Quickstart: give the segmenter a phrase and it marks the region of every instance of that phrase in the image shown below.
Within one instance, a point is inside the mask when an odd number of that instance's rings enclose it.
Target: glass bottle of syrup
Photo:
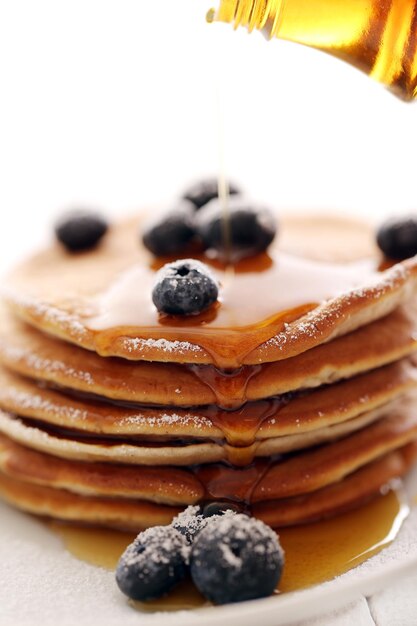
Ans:
[[[417,99],[417,0],[220,0],[219,7],[208,12],[208,20],[233,23],[235,27],[246,26],[250,32],[255,29],[261,31],[269,38],[277,37],[323,50],[350,63],[386,85],[404,100]]]

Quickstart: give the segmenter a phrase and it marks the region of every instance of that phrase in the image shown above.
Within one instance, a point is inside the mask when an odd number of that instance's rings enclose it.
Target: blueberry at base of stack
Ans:
[[[284,564],[284,554],[275,533],[262,522],[237,513],[237,515],[221,515],[214,523],[208,524],[196,535],[190,557],[190,569],[192,580],[201,593],[214,604],[223,604],[248,600],[270,596],[276,588],[281,577]]]
[[[126,550],[121,558],[116,571],[116,581],[121,591],[131,599],[144,601],[157,598],[167,593],[179,582],[184,578],[187,572],[186,559],[187,542],[184,535],[171,526],[165,527],[156,526],[140,534],[136,539]]]
[[[170,526],[152,528],[140,534],[121,556],[116,572],[116,581],[121,591],[131,599],[145,601],[166,595],[189,572],[196,587],[206,598],[216,604],[223,604],[264,597],[272,594],[280,579],[284,563],[284,555],[276,535],[270,528],[261,522],[226,509],[221,515],[204,517],[193,507],[189,507],[184,513],[178,516]]]

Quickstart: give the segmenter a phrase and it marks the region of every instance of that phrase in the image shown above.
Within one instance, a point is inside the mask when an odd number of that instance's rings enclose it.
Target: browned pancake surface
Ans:
[[[361,505],[380,492],[394,479],[401,477],[407,472],[417,455],[417,444],[411,444],[395,452],[389,454],[367,465],[340,481],[311,493],[305,495],[255,504],[252,508],[253,515],[273,527],[284,527],[302,523],[308,523],[322,520],[348,511]]]
[[[0,367],[0,408],[17,415],[76,433],[129,438],[133,441],[136,437],[169,438],[225,439],[230,445],[246,445],[256,440],[298,434],[323,428],[349,420],[361,414],[385,405],[414,388],[417,383],[417,368],[412,358],[399,361],[343,381],[298,394],[249,403],[236,411],[223,411],[215,406],[185,409],[178,408],[137,406],[133,407],[112,404],[98,400],[72,396],[62,391],[50,389]]]
[[[255,441],[242,447],[210,439],[195,439],[161,438],[145,437],[136,439],[93,436],[80,436],[80,433],[63,429],[49,429],[45,424],[21,419],[0,410],[0,432],[29,447],[62,458],[93,462],[124,463],[150,466],[157,464],[182,466],[225,461],[234,466],[246,466],[251,464],[256,457],[268,457],[294,451],[298,451],[344,437],[359,430],[394,411],[397,403],[393,402],[341,423],[307,432]]]
[[[213,406],[185,410],[164,408],[129,408],[81,398],[76,399],[61,392],[41,387],[29,380],[0,369],[0,431],[28,446],[65,458],[92,461],[124,462],[141,464],[170,463],[181,465],[227,460],[234,465],[248,465],[256,457],[263,457],[306,448],[346,436],[368,425],[395,410],[395,402],[416,387],[416,367],[409,358],[392,364],[353,378],[292,397],[276,398],[247,404],[237,411],[225,411]]]
[[[164,501],[175,500],[180,492],[190,498],[197,498],[196,479],[202,488],[200,492],[210,499],[247,501],[254,503],[267,500],[290,497],[315,491],[336,482],[386,454],[417,439],[417,416],[412,408],[405,403],[387,417],[371,424],[335,442],[327,443],[315,448],[299,451],[293,455],[269,459],[259,459],[246,467],[232,467],[223,463],[211,463],[173,470],[173,485],[166,481],[167,473],[161,471],[161,489]],[[3,471],[25,481],[61,487],[77,492],[101,494],[108,493],[129,498],[139,487],[149,500],[160,501],[161,494],[158,488],[158,471],[152,472],[152,456],[149,460],[125,456],[124,463],[93,463],[83,461],[80,453],[72,458],[57,458],[51,455],[49,442],[44,450],[39,446],[37,451],[29,450],[35,438],[22,442],[12,430],[1,437],[1,466]],[[182,463],[176,458],[175,449],[171,448],[167,453],[163,465],[174,466]],[[148,479],[152,487],[145,493],[144,485]],[[138,476],[136,482],[132,465],[136,466]],[[140,467],[146,462],[150,467]],[[179,489],[183,481],[184,489]],[[190,475],[187,483],[187,471]]]
[[[151,404],[190,406],[214,404],[236,407],[246,401],[264,398],[302,388],[314,387],[352,376],[396,360],[415,351],[417,344],[417,326],[416,303],[395,311],[388,316],[351,333],[292,358],[255,367],[246,366],[228,376],[210,366],[188,366],[171,363],[132,362],[120,359],[103,357],[43,334],[27,325],[17,321],[4,311],[0,318],[0,361],[16,372],[36,379],[48,381],[64,387],[115,399]]]
[[[195,320],[160,321],[155,311],[152,325],[140,323],[141,312],[138,306],[138,323],[134,326],[111,326],[102,332],[92,328],[92,321],[99,312],[103,298],[119,279],[121,273],[136,265],[148,267],[152,261],[147,253],[139,246],[136,233],[137,223],[130,221],[113,227],[101,246],[90,252],[78,255],[67,254],[57,245],[41,253],[16,269],[9,278],[6,296],[13,309],[32,324],[79,345],[107,356],[118,356],[134,360],[214,363],[223,367],[236,367],[242,363],[253,364],[289,358],[357,328],[389,313],[415,291],[417,280],[417,260],[409,260],[379,274],[378,279],[371,278],[364,286],[334,297],[331,293],[324,303],[304,302],[308,309],[289,311],[282,317],[278,303],[273,317],[259,319],[250,326],[223,328],[212,335],[208,319],[199,327]],[[350,219],[301,218],[282,218],[280,237],[274,245],[283,250],[304,251],[305,255],[330,257],[329,250],[335,253],[335,240],[342,244],[336,260],[346,257],[346,250],[356,258],[374,253],[372,231],[366,226]],[[267,285],[264,295],[279,294],[286,285]],[[257,285],[261,294],[266,279],[262,271],[257,267]],[[265,257],[252,262],[266,268],[270,262]],[[218,269],[220,281],[224,284],[228,277]],[[236,269],[236,281],[240,272]]]
[[[139,499],[168,504],[193,504],[204,499],[204,488],[191,472],[174,467],[143,467],[139,469],[131,466],[95,463],[70,462],[48,455],[33,451],[16,443],[0,434],[0,466],[2,471],[9,476],[23,481],[77,492],[84,495],[98,495],[126,497],[133,499]]]
[[[82,496],[65,490],[30,484],[0,472],[0,493],[5,500],[22,510],[35,514],[78,523],[85,523],[138,532],[150,526],[168,524],[182,510],[177,507],[124,498],[111,498]],[[281,527],[313,521],[332,516],[356,507],[377,494],[394,478],[402,476],[407,470],[417,451],[415,446],[409,446],[397,452],[388,454],[334,485],[304,496],[260,503],[252,507],[252,514],[274,527]]]

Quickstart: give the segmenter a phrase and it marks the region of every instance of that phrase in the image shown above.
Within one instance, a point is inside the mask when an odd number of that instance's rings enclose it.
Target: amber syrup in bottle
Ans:
[[[359,68],[375,79],[383,83],[403,99],[410,100],[417,98],[417,0],[220,0],[219,8],[210,10],[207,17],[209,21],[220,21],[234,24],[235,28],[243,26],[250,30],[260,30],[269,38],[276,37],[320,49],[342,59]]]

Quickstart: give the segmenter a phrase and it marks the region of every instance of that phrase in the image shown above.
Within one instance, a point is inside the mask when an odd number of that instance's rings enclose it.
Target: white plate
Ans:
[[[79,561],[66,552],[59,540],[38,522],[1,504],[0,509],[0,621],[2,626],[36,626],[40,623],[44,626],[83,626],[91,624],[106,626],[219,626],[252,626],[258,622],[265,626],[277,626],[312,617],[346,605],[364,595],[368,596],[388,585],[417,565],[417,509],[413,510],[393,544],[387,549],[357,568],[332,581],[306,590],[260,600],[221,607],[171,613],[143,614],[132,610],[116,587],[112,573]],[[407,490],[414,499],[417,492],[417,469],[407,481]]]

